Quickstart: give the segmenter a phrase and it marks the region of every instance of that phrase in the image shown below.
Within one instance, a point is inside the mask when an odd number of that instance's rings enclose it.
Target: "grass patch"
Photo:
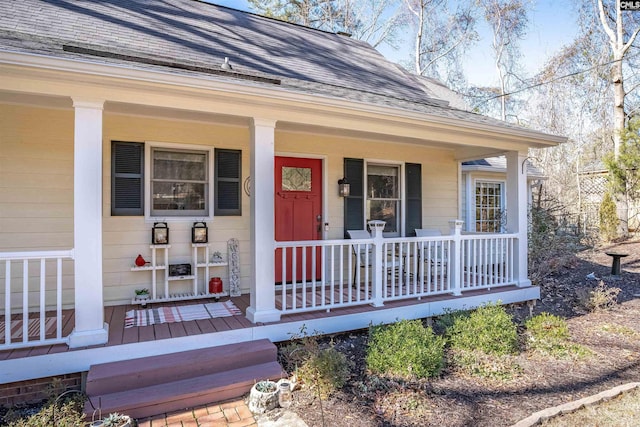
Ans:
[[[420,320],[404,320],[390,325],[371,327],[366,358],[367,367],[372,373],[395,376],[403,378],[426,378],[436,376],[440,373],[444,365],[444,354],[445,338],[435,335],[431,327],[424,327]]]
[[[638,335],[638,332],[633,329],[626,326],[619,325],[615,324],[603,324],[598,327],[598,330],[602,332],[607,333],[613,334],[630,338],[632,338]]]

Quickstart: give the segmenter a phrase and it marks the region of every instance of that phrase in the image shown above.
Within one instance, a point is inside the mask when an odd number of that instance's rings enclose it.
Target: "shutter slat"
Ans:
[[[422,228],[422,189],[421,164],[405,163],[405,170],[406,194],[406,201],[405,205],[407,210],[405,217],[405,232],[406,236],[415,236],[415,229]]]
[[[344,199],[344,235],[347,240],[348,238],[347,230],[362,230],[366,228],[364,221],[364,165],[363,159],[356,159],[344,158],[344,175],[350,185],[350,195]]]
[[[122,142],[112,141],[111,212],[112,216],[137,216],[144,215],[144,143]]]
[[[215,201],[214,214],[218,216],[237,216],[241,215],[241,179],[242,175],[241,170],[241,150],[215,149]]]

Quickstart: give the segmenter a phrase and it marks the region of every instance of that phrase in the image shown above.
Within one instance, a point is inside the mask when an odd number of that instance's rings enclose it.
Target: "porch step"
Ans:
[[[113,412],[125,413],[135,418],[141,418],[239,397],[247,393],[255,382],[264,379],[278,379],[286,375],[277,361],[277,348],[268,339],[149,357],[102,364],[92,365],[87,376],[86,391],[89,398],[85,405],[85,413],[90,417],[95,408],[100,408],[103,415]]]

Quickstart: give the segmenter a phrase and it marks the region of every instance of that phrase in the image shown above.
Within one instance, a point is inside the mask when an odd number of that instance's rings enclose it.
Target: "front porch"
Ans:
[[[499,301],[504,304],[524,302],[539,298],[539,287],[519,287],[511,285],[495,288],[479,288],[464,290],[457,296],[440,294],[416,298],[391,300],[378,308],[368,304],[339,307],[330,310],[300,312],[283,315],[280,321],[256,325],[247,320],[246,311],[250,304],[250,296],[246,294],[230,298],[243,314],[228,317],[159,324],[141,327],[125,328],[125,313],[139,306],[121,305],[105,307],[105,320],[109,325],[108,340],[105,344],[82,348],[71,348],[66,344],[34,345],[0,351],[3,368],[0,377],[0,384],[86,371],[93,364],[102,363],[211,347],[266,338],[274,342],[284,341],[299,333],[304,325],[307,331],[316,331],[327,334],[367,328],[371,324],[389,323],[402,319],[426,318],[442,314],[449,310],[472,308],[482,304]],[[63,335],[67,335],[74,329],[75,309],[62,310],[62,321],[60,325]],[[186,305],[187,301],[165,303],[172,305]],[[279,306],[282,300],[277,296]],[[56,312],[46,312],[50,316]]]

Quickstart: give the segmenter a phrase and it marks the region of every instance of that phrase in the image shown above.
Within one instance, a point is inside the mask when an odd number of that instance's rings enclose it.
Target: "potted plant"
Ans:
[[[132,427],[132,422],[129,416],[117,413],[110,413],[109,416],[103,419],[103,427]]]
[[[248,405],[251,412],[260,414],[273,409],[278,405],[278,385],[274,381],[264,380],[255,383],[250,392],[249,403]]]
[[[135,292],[136,296],[135,297],[136,300],[144,301],[149,299],[149,290],[146,288],[142,288],[144,289],[136,289]]]

